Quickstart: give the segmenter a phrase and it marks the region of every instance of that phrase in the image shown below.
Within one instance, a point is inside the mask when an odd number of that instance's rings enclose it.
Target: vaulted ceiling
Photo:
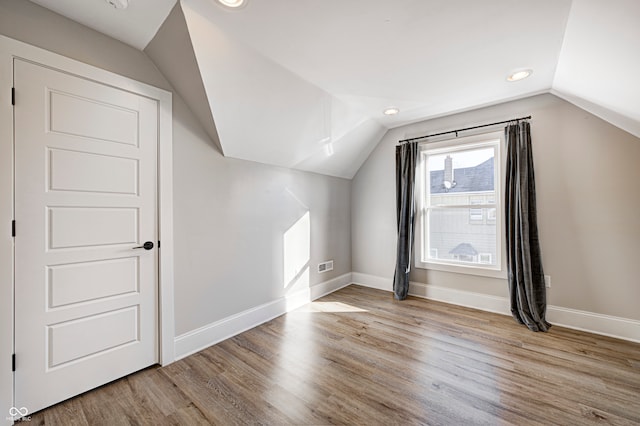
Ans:
[[[32,0],[32,1],[140,49],[144,49],[194,112],[212,139],[226,156],[342,177],[351,178],[388,129],[414,122],[542,93],[553,93],[640,137],[640,84],[635,77],[640,66],[640,0],[540,0],[533,2],[522,0],[354,0],[340,2],[323,0],[248,0],[247,6],[233,11],[211,0],[133,0],[127,9],[115,10],[104,0]],[[533,69],[531,77],[518,82],[507,82],[507,74],[520,69]],[[392,116],[383,115],[384,108],[396,106],[401,112]]]

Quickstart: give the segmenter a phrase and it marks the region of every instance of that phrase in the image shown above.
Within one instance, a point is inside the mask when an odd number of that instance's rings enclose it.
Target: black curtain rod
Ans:
[[[454,133],[458,136],[458,132],[466,131],[474,129],[482,128],[491,126],[513,122],[516,122],[524,120],[531,119],[531,115],[530,116],[524,117],[508,120],[481,125],[470,127],[449,131],[439,133],[406,139],[398,141],[400,144],[412,142],[428,138]]]

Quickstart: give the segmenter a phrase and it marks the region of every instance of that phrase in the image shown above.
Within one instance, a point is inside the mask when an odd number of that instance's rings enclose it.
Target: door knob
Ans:
[[[149,250],[153,249],[154,245],[154,243],[150,241],[148,241],[143,244],[143,245],[135,247],[132,248],[135,249],[142,249]]]

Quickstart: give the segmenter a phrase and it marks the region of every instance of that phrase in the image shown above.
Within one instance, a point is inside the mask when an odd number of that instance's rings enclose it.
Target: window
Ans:
[[[481,223],[483,219],[483,209],[479,208],[470,208],[469,211],[469,218],[470,222],[475,223]],[[483,204],[482,198],[471,196],[469,204],[474,205],[479,205]]]
[[[418,171],[419,191],[419,206],[417,267],[492,276],[502,276],[501,269],[502,250],[500,189],[501,175],[500,149],[502,137],[499,132],[422,145]]]
[[[487,214],[487,220],[490,221],[495,221],[496,219],[496,209],[494,208],[490,209],[488,209]],[[493,196],[488,199],[488,203],[491,204],[495,204],[495,200]]]

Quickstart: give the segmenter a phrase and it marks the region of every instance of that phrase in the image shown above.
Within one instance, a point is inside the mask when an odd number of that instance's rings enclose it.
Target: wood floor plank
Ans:
[[[390,293],[353,285],[165,367],[152,367],[32,415],[32,422],[43,425],[204,425],[286,424],[413,425],[588,425],[593,424],[640,425],[640,344],[553,326],[548,333],[532,333],[509,317],[412,297],[399,303]]]

